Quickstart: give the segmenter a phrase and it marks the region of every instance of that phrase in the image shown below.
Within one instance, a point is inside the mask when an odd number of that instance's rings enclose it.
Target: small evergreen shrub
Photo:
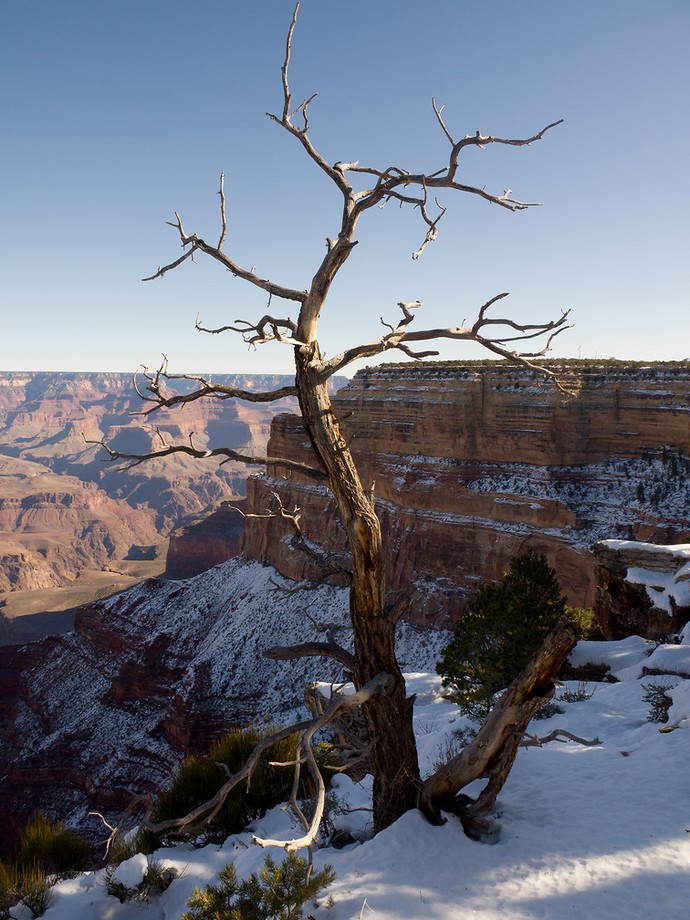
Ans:
[[[463,713],[478,721],[486,717],[496,694],[508,686],[523,669],[549,632],[566,613],[566,605],[555,574],[543,555],[528,552],[512,559],[509,567],[499,583],[483,586],[466,614],[457,626],[452,640],[443,650],[436,668]]]
[[[10,909],[20,901],[30,910],[34,918],[41,916],[49,908],[52,898],[51,884],[45,874],[39,867],[33,866],[19,868],[15,865],[5,865],[0,861],[0,920],[10,920]]]
[[[49,907],[53,899],[53,893],[51,889],[51,883],[42,869],[36,866],[21,868],[18,874],[20,900],[31,910],[34,918],[40,917]]]
[[[41,916],[48,908],[52,899],[51,887],[56,880],[76,874],[85,868],[90,854],[90,847],[87,841],[65,827],[60,823],[53,825],[44,814],[38,813],[31,818],[21,835],[18,855],[15,862],[6,865],[0,862],[0,920],[8,920],[10,908],[20,901],[31,911],[34,918]]]
[[[208,755],[188,757],[174,776],[169,789],[161,794],[156,803],[151,820],[155,823],[183,816],[213,797],[229,778],[243,767],[261,738],[253,729],[237,729],[214,745]],[[297,735],[278,742],[263,751],[252,774],[249,786],[246,781],[240,782],[230,793],[220,811],[202,833],[205,841],[220,842],[231,834],[241,832],[247,824],[287,798],[292,788],[293,772],[290,768],[271,766],[270,762],[286,763],[294,760]],[[311,791],[311,781],[306,770],[301,771],[301,793],[306,797]]]
[[[263,869],[238,884],[233,863],[228,864],[219,874],[219,885],[196,889],[188,903],[189,911],[182,915],[182,920],[302,920],[304,905],[315,898],[334,881],[335,875],[330,865],[326,865],[321,872],[313,874],[306,860],[291,852],[279,865],[267,854]]]
[[[600,629],[596,614],[592,608],[587,608],[566,606],[566,615],[576,627],[578,632],[578,636],[580,640],[604,641],[604,637]]]
[[[115,897],[122,903],[131,900],[147,903],[168,888],[177,875],[176,871],[172,868],[164,869],[161,863],[153,860],[148,860],[148,865],[140,883],[134,887],[129,887],[114,877],[117,866],[113,863],[106,868],[104,875],[104,881],[107,893],[111,896]]]
[[[668,722],[669,716],[669,710],[673,700],[667,695],[667,691],[672,688],[676,684],[648,684],[643,686],[644,691],[642,699],[648,705],[649,709],[647,721],[651,722],[664,724]]]
[[[533,718],[536,720],[545,720],[559,714],[563,714],[565,710],[558,706],[558,704],[552,700],[548,700],[536,711]]]
[[[591,698],[594,691],[588,690],[586,682],[579,682],[576,690],[564,691],[559,694],[558,699],[564,702],[578,702],[585,701]]]
[[[52,824],[44,814],[38,812],[28,822],[22,834],[17,862],[18,868],[40,867],[44,873],[61,877],[66,877],[83,871],[87,865],[90,853],[90,847],[87,841],[74,832],[64,827],[62,823]]]

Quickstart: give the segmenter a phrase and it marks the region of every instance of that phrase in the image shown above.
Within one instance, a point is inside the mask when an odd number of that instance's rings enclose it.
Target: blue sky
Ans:
[[[360,227],[359,244],[335,285],[320,330],[326,353],[380,336],[379,317],[395,320],[398,300],[423,300],[416,326],[457,325],[497,292],[512,292],[505,306],[515,319],[542,320],[570,307],[575,327],[557,342],[555,356],[676,360],[689,356],[690,70],[690,4],[685,0],[427,0],[353,0],[345,6],[330,0],[303,0],[294,41],[291,84],[296,100],[319,92],[310,109],[311,137],[326,158],[433,172],[447,161],[447,143],[434,118],[429,99],[445,104],[444,118],[456,137],[479,130],[501,136],[529,136],[561,116],[566,121],[531,148],[466,150],[461,180],[544,205],[516,214],[457,193],[442,196],[448,212],[439,226],[440,237],[416,263],[410,257],[425,235],[417,215],[391,207],[369,213]],[[1,367],[8,370],[133,370],[168,353],[173,371],[289,373],[291,350],[275,344],[253,353],[229,336],[204,337],[193,329],[197,313],[208,326],[262,315],[266,299],[213,264],[191,264],[146,285],[140,279],[180,254],[179,241],[165,222],[178,209],[187,231],[218,240],[218,173],[225,170],[229,228],[226,250],[238,261],[287,286],[304,288],[322,256],[325,237],[337,232],[340,196],[306,159],[298,144],[264,115],[281,107],[280,68],[293,1],[135,0],[27,0],[3,5],[0,35],[0,298]],[[443,348],[443,357],[483,358],[477,347]]]

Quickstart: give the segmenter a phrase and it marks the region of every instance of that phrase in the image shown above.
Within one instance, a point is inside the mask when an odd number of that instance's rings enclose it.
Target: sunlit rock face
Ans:
[[[596,611],[598,620],[605,638],[612,640],[638,635],[651,639],[660,639],[679,632],[690,619],[690,544],[662,546],[649,543],[614,540],[605,540],[595,545],[594,551],[597,562]]]
[[[383,529],[391,598],[404,591],[413,597],[407,614],[416,622],[442,625],[460,615],[479,583],[500,577],[512,556],[529,548],[544,553],[557,572],[569,602],[580,607],[594,605],[596,563],[591,549],[598,539],[615,538],[673,543],[690,540],[690,366],[686,363],[653,365],[567,362],[559,369],[570,395],[533,370],[493,364],[411,364],[364,369],[336,394],[332,404],[354,453],[366,487],[373,483]],[[298,475],[276,468],[248,483],[248,512],[265,513],[277,491],[287,507],[300,507],[306,537],[332,550],[345,550],[344,536],[327,491]],[[273,564],[291,578],[318,578],[318,571],[306,555],[288,550],[290,532],[283,519],[255,520],[244,531],[244,553]],[[299,418],[282,414],[273,421],[268,454],[314,461]]]
[[[202,400],[142,419],[141,410],[148,407],[137,394],[130,374],[102,373],[0,372],[0,592],[68,586],[84,569],[101,570],[112,560],[122,560],[161,540],[188,519],[210,513],[221,501],[242,498],[250,468],[229,462],[220,467],[217,459],[200,461],[178,454],[124,470],[114,468],[96,442],[104,440],[117,450],[128,453],[143,453],[161,448],[162,442],[188,444],[190,437],[200,450],[224,445],[249,455],[264,454],[272,415],[296,407],[294,398],[263,405],[233,401]],[[213,382],[250,390],[279,388],[292,383],[291,377],[253,375],[218,377]],[[182,381],[171,382],[182,392],[193,385]],[[139,388],[146,396],[145,381],[140,379]],[[211,553],[209,565],[220,560]]]

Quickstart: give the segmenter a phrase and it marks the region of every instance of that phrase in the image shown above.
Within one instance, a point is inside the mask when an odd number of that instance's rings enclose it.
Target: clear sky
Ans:
[[[415,325],[457,325],[497,292],[512,292],[504,305],[516,319],[544,320],[570,307],[575,327],[558,340],[554,355],[664,360],[690,357],[690,53],[689,0],[445,0],[303,0],[293,48],[291,85],[296,101],[319,92],[310,108],[311,138],[327,159],[432,172],[447,163],[448,144],[434,118],[429,100],[435,95],[453,135],[529,136],[560,117],[566,121],[531,148],[467,149],[460,180],[544,205],[516,214],[459,193],[446,194],[439,238],[416,263],[409,257],[425,236],[419,217],[391,205],[369,213],[360,225],[359,244],[335,285],[320,337],[327,353],[380,336],[379,317],[397,321],[397,301],[420,299],[426,304]],[[267,299],[213,264],[187,264],[157,282],[139,280],[181,253],[176,233],[163,223],[178,209],[187,231],[218,241],[218,175],[225,170],[229,228],[226,250],[235,260],[286,286],[305,288],[323,253],[325,237],[337,233],[340,195],[305,157],[298,144],[264,115],[281,109],[280,67],[294,0],[118,0],[24,0],[3,4],[0,37],[0,368],[7,370],[134,370],[139,363],[155,365],[165,351],[174,371],[288,373],[291,366],[290,348],[273,344],[254,353],[229,336],[204,336],[193,329],[197,313],[209,327],[263,314]],[[481,351],[467,345],[443,350],[443,357],[481,358]]]

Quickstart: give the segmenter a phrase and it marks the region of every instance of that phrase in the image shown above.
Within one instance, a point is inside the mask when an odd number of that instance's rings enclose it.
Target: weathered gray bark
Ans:
[[[347,536],[352,558],[350,597],[350,613],[354,634],[354,682],[358,689],[379,673],[386,673],[391,679],[385,694],[372,697],[364,704],[370,739],[373,743],[371,755],[374,775],[373,820],[375,831],[383,829],[415,805],[420,784],[418,760],[412,724],[412,702],[407,699],[404,681],[395,653],[395,621],[387,613],[385,605],[385,581],[380,524],[374,509],[373,497],[366,494],[349,449],[342,435],[325,385],[314,372],[309,359],[297,350],[297,390],[305,426],[317,457],[326,470]]]
[[[484,724],[471,744],[427,779],[420,793],[419,806],[433,823],[443,823],[442,810],[459,815],[468,836],[478,839],[490,835],[490,826],[485,817],[492,807],[508,776],[527,726],[540,706],[553,695],[555,688],[554,680],[563,667],[577,640],[576,630],[571,622],[563,620],[551,631],[524,670],[513,682],[491,710]],[[459,794],[470,782],[487,775],[489,781],[475,801]]]
[[[437,355],[437,351],[413,352],[409,344],[440,339],[475,342],[498,356],[535,367],[529,360],[547,352],[553,337],[568,327],[566,311],[558,319],[534,325],[486,315],[490,308],[507,294],[500,294],[483,304],[473,324],[410,332],[414,309],[422,306],[418,301],[398,304],[404,317],[395,325],[384,323],[386,331],[379,339],[349,349],[325,361],[318,342],[318,323],[332,283],[357,243],[355,233],[359,219],[371,209],[390,201],[417,209],[427,232],[415,258],[436,238],[445,209],[436,202],[437,216],[430,213],[429,189],[465,192],[513,212],[533,206],[526,202],[458,182],[459,158],[465,148],[495,145],[525,146],[540,140],[558,121],[528,138],[512,139],[472,134],[455,141],[434,102],[434,114],[450,146],[446,167],[427,174],[415,173],[398,166],[377,168],[351,163],[330,163],[316,150],[309,135],[308,109],[313,96],[294,107],[288,77],[292,40],[300,3],[296,4],[288,32],[282,74],[283,98],[282,113],[268,116],[299,142],[307,156],[330,180],[342,199],[341,221],[307,290],[285,287],[243,267],[223,251],[227,233],[223,175],[220,182],[221,232],[217,245],[209,244],[195,233],[187,235],[177,212],[172,223],[186,252],[145,280],[160,278],[201,251],[221,264],[226,270],[269,295],[299,306],[298,321],[265,314],[257,323],[243,320],[215,329],[196,328],[214,334],[230,330],[242,335],[249,344],[281,343],[295,350],[295,386],[306,430],[321,467],[316,469],[278,458],[244,458],[227,451],[201,451],[190,445],[167,445],[147,457],[122,455],[108,448],[111,459],[126,459],[134,463],[180,451],[193,456],[217,455],[266,465],[278,464],[329,483],[345,528],[352,559],[350,612],[354,635],[354,681],[360,689],[379,674],[387,675],[385,694],[372,695],[364,705],[370,736],[374,774],[374,829],[379,831],[416,804],[420,783],[416,746],[412,726],[412,702],[406,698],[404,682],[395,655],[395,613],[386,610],[384,569],[380,528],[372,497],[364,488],[332,409],[327,390],[328,379],[357,359],[376,356],[393,349],[415,358]],[[164,364],[156,375],[144,374],[148,382],[145,415],[202,397],[222,399],[242,395],[193,376],[199,387],[183,397],[167,395],[161,385],[172,377]],[[482,729],[496,761],[510,734],[498,726]],[[433,813],[450,792],[440,780],[425,796],[427,811]],[[534,352],[518,352],[513,347],[518,340],[533,340],[542,334],[547,338],[544,347]],[[306,654],[330,653],[310,643],[305,649]],[[277,394],[252,395],[253,401],[277,398]],[[366,187],[356,191],[351,176]],[[494,742],[492,732],[500,734],[500,742]],[[334,656],[342,662],[342,649]],[[545,377],[554,373],[542,367]]]

